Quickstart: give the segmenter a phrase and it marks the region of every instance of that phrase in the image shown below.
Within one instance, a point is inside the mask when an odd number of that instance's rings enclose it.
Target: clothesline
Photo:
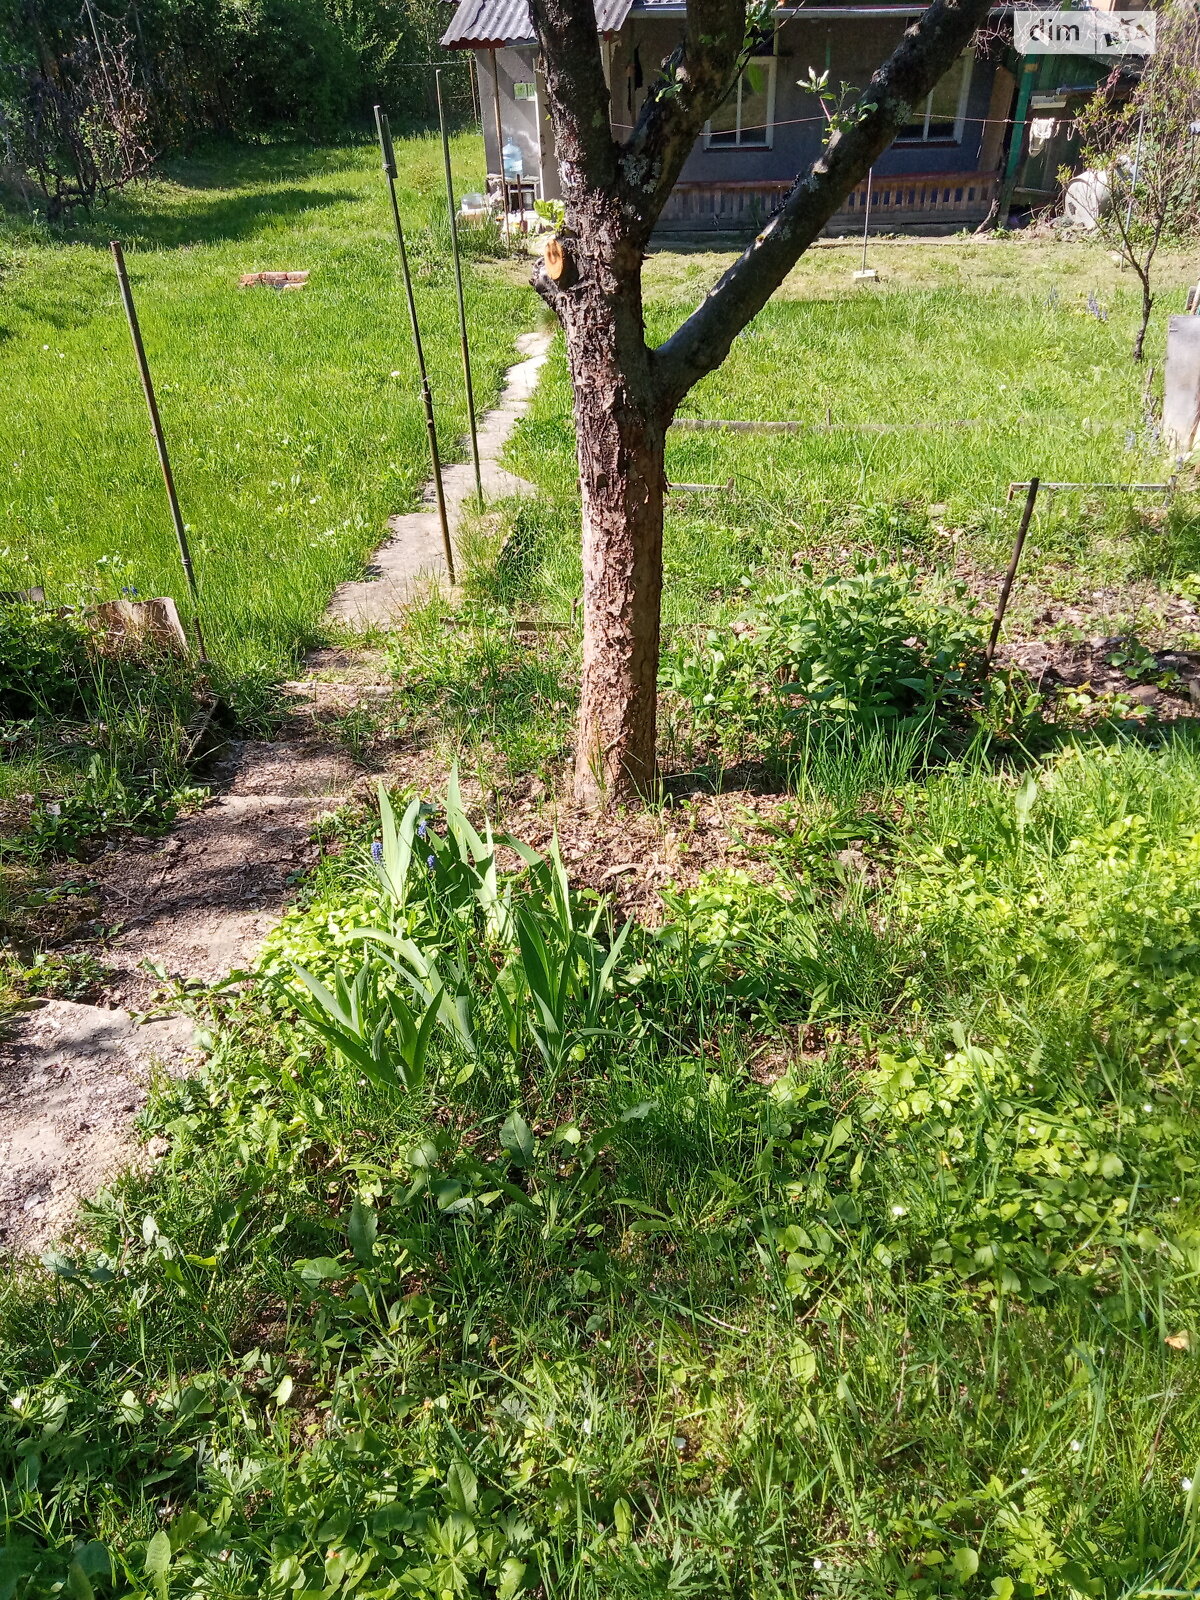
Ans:
[[[825,117],[804,117],[788,119],[777,119],[765,124],[741,124],[741,132],[773,129],[810,123],[826,123]],[[956,126],[964,126],[968,124],[983,126],[994,124],[1006,126],[1010,120],[1006,117],[964,117],[954,119]],[[632,131],[636,124],[628,124],[613,122],[611,125],[614,131]],[[933,142],[952,142],[948,137],[945,141],[917,139],[908,142],[915,144]],[[735,131],[731,129],[718,131]]]

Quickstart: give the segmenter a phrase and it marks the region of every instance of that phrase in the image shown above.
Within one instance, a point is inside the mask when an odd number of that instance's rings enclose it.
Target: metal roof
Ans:
[[[449,28],[440,42],[447,48],[496,48],[516,43],[533,41],[534,35],[527,0],[460,0]],[[629,14],[634,0],[594,0],[598,31],[602,34],[614,33],[621,28]]]

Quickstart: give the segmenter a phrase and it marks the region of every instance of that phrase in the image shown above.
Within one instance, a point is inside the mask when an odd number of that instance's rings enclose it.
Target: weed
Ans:
[[[979,690],[983,664],[981,625],[967,610],[957,609],[925,599],[916,585],[916,574],[867,561],[848,576],[816,582],[812,568],[805,568],[808,585],[763,596],[723,637],[713,632],[700,652],[676,651],[666,662],[665,679],[691,705],[697,725],[735,746],[752,733],[769,748],[788,751],[815,721],[830,729],[840,724],[863,730],[933,728],[962,713]]]

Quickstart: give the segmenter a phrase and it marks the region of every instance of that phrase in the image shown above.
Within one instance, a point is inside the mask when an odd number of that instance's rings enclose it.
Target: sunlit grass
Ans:
[[[384,534],[387,515],[412,508],[428,471],[424,427],[387,203],[376,151],[364,145],[333,150],[274,146],[251,152],[221,151],[172,165],[169,177],[124,194],[73,237],[49,239],[12,218],[20,268],[0,282],[0,381],[9,402],[0,408],[0,589],[43,585],[52,600],[113,596],[125,588],[187,600],[106,240],[123,239],[186,519],[191,531],[210,643],[231,672],[277,673],[312,634],[335,584],[353,575]],[[453,459],[466,425],[453,289],[441,228],[428,228],[444,204],[440,145],[425,135],[399,144],[404,220],[412,232],[418,296],[444,452]],[[529,292],[469,271],[466,279],[478,405],[490,404],[529,313]],[[287,293],[237,288],[241,273],[273,268],[309,269],[308,287]],[[483,157],[477,136],[453,141],[457,187],[478,187]]]

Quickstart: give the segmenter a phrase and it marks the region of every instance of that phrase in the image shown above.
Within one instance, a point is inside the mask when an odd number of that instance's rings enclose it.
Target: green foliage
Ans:
[[[710,631],[706,648],[697,653],[677,651],[665,666],[666,681],[691,704],[699,725],[729,738],[752,731],[773,744],[786,744],[812,720],[870,727],[944,723],[964,712],[978,693],[983,667],[981,623],[962,606],[963,591],[956,593],[957,606],[933,601],[920,590],[915,569],[890,568],[871,560],[860,562],[852,574],[816,581],[812,567],[803,569],[809,584],[765,596],[723,635]]]
[[[672,900],[662,929],[614,936],[569,890],[560,865],[468,818],[452,778],[441,807],[381,800],[377,849],[353,839],[274,937],[259,991],[210,1001],[202,1076],[169,1089],[152,1118],[171,1147],[161,1166],[98,1197],[82,1240],[0,1291],[0,1468],[9,1484],[6,1580],[19,1600],[87,1579],[96,1594],[344,1593],[373,1598],[575,1592],[584,1600],[683,1594],[791,1600],[822,1584],[855,1596],[1054,1598],[1194,1587],[1200,1551],[1191,1489],[1200,1391],[1185,1334],[1196,1327],[1200,1224],[1195,1072],[1178,1036],[1137,1034],[1140,999],[1130,983],[1090,988],[1054,949],[1024,1012],[1008,954],[1021,925],[999,908],[1000,888],[1060,861],[1071,902],[1095,900],[1085,959],[1140,971],[1131,929],[1153,927],[1200,818],[1195,751],[1125,747],[1061,757],[1021,783],[967,765],[894,790],[883,817],[810,793],[772,858],[774,881],[733,876]],[[991,899],[939,921],[928,857],[952,823],[997,883]],[[1116,856],[1100,835],[1134,795],[1149,794],[1153,837]],[[868,879],[838,858],[854,836],[888,869]],[[1130,898],[1136,859],[1147,899],[1106,935],[1116,904]],[[291,966],[306,950],[319,977],[305,985]],[[1051,937],[1064,905],[1048,896],[1042,932]]]
[[[35,860],[43,856],[85,854],[93,841],[126,831],[156,833],[168,826],[186,795],[190,744],[188,728],[206,687],[196,665],[169,651],[108,642],[90,630],[82,615],[22,606],[0,606],[0,798],[27,785],[35,791],[23,800],[14,826],[0,830],[0,854]]]
[[[87,690],[96,683],[93,653],[88,648],[88,634],[82,618],[38,607],[15,604],[0,606],[0,716],[11,722],[41,714],[63,716],[79,713],[91,699],[93,710],[96,696]]]
[[[481,1066],[515,1083],[533,1048],[550,1074],[585,1059],[590,1044],[606,1031],[617,969],[629,927],[606,941],[599,937],[604,907],[585,913],[570,888],[555,844],[547,859],[516,840],[494,841],[488,824],[482,837],[467,819],[452,771],[440,827],[435,811],[414,798],[398,821],[385,790],[380,789],[380,840],[373,846],[375,886],[351,902],[364,919],[339,930],[341,945],[362,955],[352,978],[340,970],[338,946],[327,939],[329,916],[323,904],[286,918],[268,941],[263,962],[268,973],[292,972],[307,992],[300,1009],[305,1024],[374,1084],[410,1090],[422,1088],[433,1029],[440,1022],[458,1060],[449,1081],[465,1084]],[[497,843],[515,849],[524,866],[518,873],[499,869]],[[310,950],[324,970],[319,978],[297,959]]]
[[[245,5],[223,0],[140,0],[135,27],[100,11],[83,15],[60,0],[17,0],[0,12],[0,123],[6,128],[13,167],[39,183],[55,215],[74,202],[90,203],[98,189],[80,169],[81,160],[98,163],[100,193],[145,172],[145,163],[114,164],[110,154],[135,124],[146,153],[174,154],[206,136],[332,138],[367,117],[374,101],[384,101],[397,125],[426,119],[434,108],[432,70],[444,21],[434,0],[255,0]],[[447,57],[443,64],[443,96],[452,117],[471,112],[470,70],[462,59]]]

